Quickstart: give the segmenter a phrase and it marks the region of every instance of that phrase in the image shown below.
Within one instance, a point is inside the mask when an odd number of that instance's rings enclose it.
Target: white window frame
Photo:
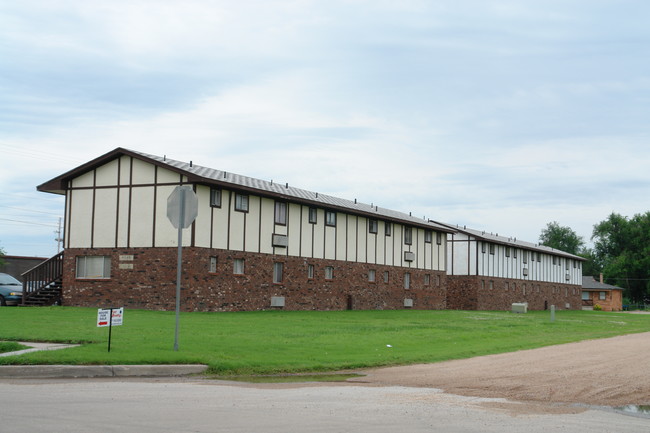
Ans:
[[[111,257],[106,255],[89,255],[85,256],[76,256],[76,279],[111,279]]]
[[[334,269],[333,266],[325,266],[324,268],[324,272],[325,280],[333,280],[334,276],[333,273]]]

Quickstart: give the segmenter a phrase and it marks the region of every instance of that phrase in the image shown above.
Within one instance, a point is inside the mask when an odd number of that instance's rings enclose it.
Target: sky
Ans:
[[[118,146],[266,180],[367,203],[431,219],[534,242],[550,221],[571,228],[589,243],[594,226],[613,212],[630,217],[650,210],[650,3],[645,0],[487,0],[389,1],[379,0],[151,1],[24,0],[0,2],[0,246],[6,254],[49,257],[56,254],[59,218],[63,217],[64,197],[35,191],[37,186]]]

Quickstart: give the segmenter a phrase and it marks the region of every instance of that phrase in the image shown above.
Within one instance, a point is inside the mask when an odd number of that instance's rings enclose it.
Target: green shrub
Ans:
[[[601,311],[602,309],[602,308],[599,304],[595,304],[593,308],[594,311]]]

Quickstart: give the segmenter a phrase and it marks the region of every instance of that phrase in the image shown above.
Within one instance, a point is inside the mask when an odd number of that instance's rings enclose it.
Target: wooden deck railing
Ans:
[[[63,274],[63,260],[64,252],[61,252],[22,274],[23,280],[23,293],[22,304],[25,305],[27,299],[56,282],[60,282]]]

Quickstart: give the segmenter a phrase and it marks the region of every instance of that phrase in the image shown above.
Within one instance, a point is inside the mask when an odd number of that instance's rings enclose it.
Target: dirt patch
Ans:
[[[601,406],[614,406],[650,404],[650,377],[647,366],[650,355],[650,332],[598,340],[592,340],[511,353],[478,357],[464,360],[450,361],[440,363],[376,369],[368,371],[366,377],[349,381],[383,385],[438,388],[448,393],[466,396],[497,398],[519,401],[553,403],[574,403]]]

